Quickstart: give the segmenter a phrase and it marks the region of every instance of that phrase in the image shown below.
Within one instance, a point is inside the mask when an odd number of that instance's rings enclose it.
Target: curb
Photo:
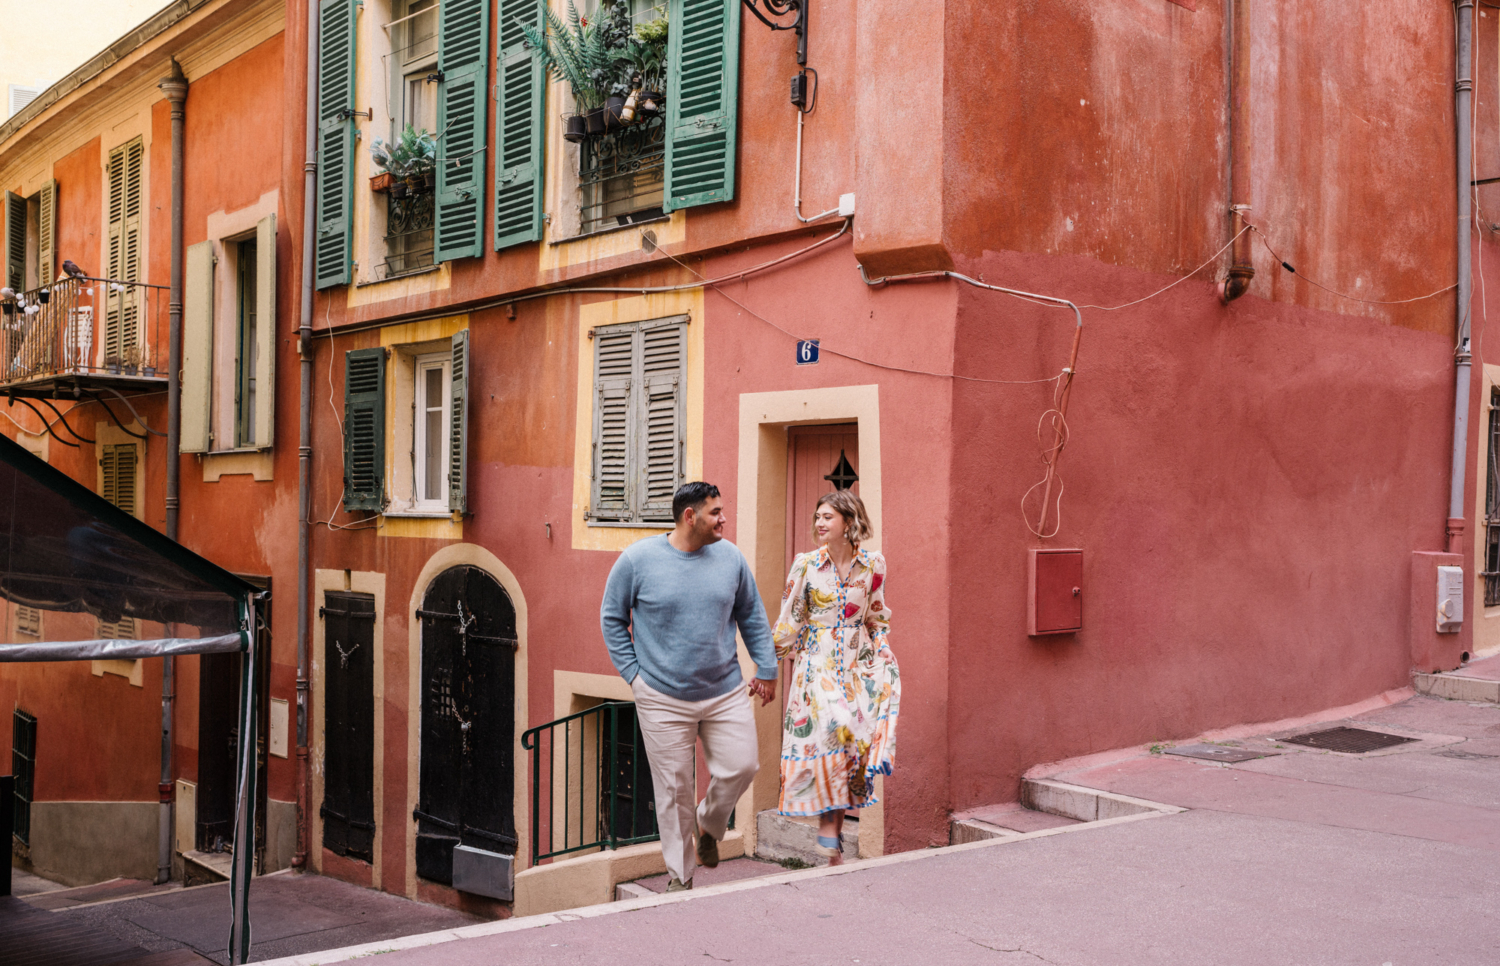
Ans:
[[[1500,703],[1500,681],[1465,676],[1456,672],[1440,673],[1413,673],[1414,689],[1419,693],[1440,698],[1470,702]]]
[[[322,966],[363,957],[556,925],[574,920],[589,919],[735,893],[841,875],[856,875],[876,868],[925,860],[942,855],[1003,846],[1013,843],[1177,814],[1186,809],[1055,782],[1034,782],[1046,788],[1037,792],[1050,800],[1070,801],[1081,809],[1089,807],[1080,800],[1092,797],[1094,813],[1119,808],[1124,813],[1078,824],[866,859],[842,866],[803,870],[721,884],[704,888],[582,907],[564,911],[510,919],[315,952],[260,962],[256,966]]]

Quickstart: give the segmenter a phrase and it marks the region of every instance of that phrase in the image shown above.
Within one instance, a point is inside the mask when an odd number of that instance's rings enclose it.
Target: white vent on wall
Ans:
[[[23,109],[42,92],[43,88],[9,84],[8,89],[8,105],[9,111],[8,116],[13,116]]]

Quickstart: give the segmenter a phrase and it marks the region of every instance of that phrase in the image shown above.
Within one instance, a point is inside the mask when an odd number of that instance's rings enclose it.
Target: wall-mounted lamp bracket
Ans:
[[[743,4],[763,23],[774,31],[785,30],[794,30],[797,35],[797,63],[802,66],[806,66],[808,5],[811,0],[742,0]],[[780,23],[777,19],[788,17],[795,18],[789,23]],[[763,14],[758,4],[763,4],[766,12]]]

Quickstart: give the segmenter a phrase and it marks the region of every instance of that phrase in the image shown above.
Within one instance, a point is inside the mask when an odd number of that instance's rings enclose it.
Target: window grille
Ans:
[[[12,761],[11,770],[14,777],[14,788],[13,835],[24,844],[30,844],[30,806],[34,797],[35,762],[36,754],[36,718],[17,707],[13,715]]]
[[[385,237],[388,253],[384,260],[382,278],[391,278],[420,271],[433,265],[434,245],[434,193],[425,189],[421,194],[408,193],[398,199],[393,193],[387,195],[387,228]]]
[[[665,164],[665,119],[658,116],[603,137],[586,139],[580,147],[581,234],[663,216],[663,195]]]

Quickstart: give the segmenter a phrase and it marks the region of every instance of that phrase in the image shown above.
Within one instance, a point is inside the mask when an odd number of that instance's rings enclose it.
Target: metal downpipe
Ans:
[[[183,178],[185,101],[188,91],[188,80],[174,57],[170,62],[172,72],[157,84],[171,104],[171,211],[168,378],[167,406],[165,528],[169,539],[177,540],[180,473],[180,389],[183,271]],[[157,883],[166,883],[171,877],[174,800],[173,735],[175,669],[173,656],[164,656],[163,661],[161,707],[161,760],[159,790],[159,830]]]
[[[1447,552],[1462,554],[1464,545],[1466,464],[1468,437],[1467,422],[1470,403],[1470,315],[1472,291],[1471,213],[1472,171],[1472,50],[1473,0],[1456,0],[1455,100],[1457,187],[1457,274],[1455,403],[1450,498],[1447,528]]]
[[[1231,25],[1230,160],[1231,165],[1230,206],[1232,238],[1231,266],[1227,276],[1218,285],[1221,302],[1226,304],[1240,297],[1247,291],[1255,273],[1251,256],[1251,236],[1246,230],[1246,213],[1250,210],[1251,184],[1250,94],[1251,80],[1250,0],[1233,0]]]
[[[308,745],[309,718],[310,544],[310,470],[312,450],[312,395],[313,373],[312,314],[313,310],[317,149],[318,6],[315,0],[307,0],[306,115],[299,341],[300,380],[298,469],[299,473],[297,674],[296,683],[296,786],[298,812],[297,847],[292,862],[293,868],[305,868],[310,847],[310,799]]]

